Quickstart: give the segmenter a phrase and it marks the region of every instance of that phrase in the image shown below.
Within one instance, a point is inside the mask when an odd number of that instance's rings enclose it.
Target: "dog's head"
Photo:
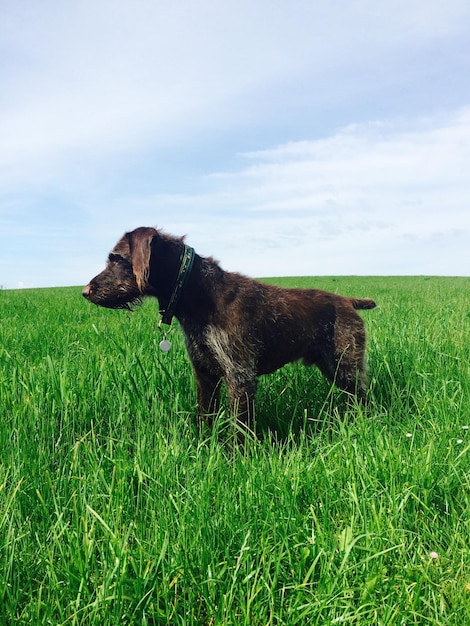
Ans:
[[[150,262],[152,243],[159,234],[157,230],[153,228],[141,227],[124,235],[109,254],[106,267],[102,272],[92,279],[88,285],[84,288],[82,293],[85,298],[97,305],[115,309],[130,308],[130,304],[138,304],[144,295],[155,295],[149,283]]]

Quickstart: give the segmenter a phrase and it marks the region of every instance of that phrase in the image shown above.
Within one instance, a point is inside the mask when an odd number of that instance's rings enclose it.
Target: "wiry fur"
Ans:
[[[301,359],[305,365],[316,365],[328,379],[346,392],[363,396],[366,389],[365,360],[365,331],[363,322],[355,309],[370,309],[376,306],[372,300],[349,298],[314,289],[286,289],[262,283],[237,273],[226,272],[211,258],[203,258],[196,254],[191,272],[175,310],[175,317],[180,321],[196,380],[199,412],[208,422],[216,410],[221,380],[227,384],[232,412],[243,427],[249,427],[254,413],[254,399],[258,375],[272,372],[289,362]],[[183,239],[171,236],[152,228],[139,228],[123,236],[109,255],[107,267],[86,286],[82,295],[95,304],[112,308],[124,308],[146,296],[156,296],[163,311],[168,305],[178,272]]]

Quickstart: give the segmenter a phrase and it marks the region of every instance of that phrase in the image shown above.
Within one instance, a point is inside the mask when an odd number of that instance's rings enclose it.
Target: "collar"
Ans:
[[[188,246],[185,244],[180,256],[180,264],[178,274],[173,291],[166,309],[161,311],[160,312],[162,316],[160,324],[170,325],[177,305],[192,268],[194,260],[195,252],[193,248]]]

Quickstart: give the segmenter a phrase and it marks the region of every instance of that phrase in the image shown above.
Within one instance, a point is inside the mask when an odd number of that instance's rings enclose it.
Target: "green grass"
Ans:
[[[173,351],[161,354],[156,301],[148,301],[134,314],[99,309],[85,302],[76,288],[0,292],[0,624],[107,624],[287,625],[294,624],[461,625],[470,623],[470,405],[470,278],[325,278],[271,279],[278,284],[319,287],[348,295],[373,297],[380,308],[363,312],[369,339],[370,398],[367,409],[350,405],[313,369],[294,364],[261,380],[257,397],[257,438],[249,441],[245,452],[224,444],[228,420],[224,408],[213,431],[199,434],[195,425],[195,387],[179,331],[172,332]]]

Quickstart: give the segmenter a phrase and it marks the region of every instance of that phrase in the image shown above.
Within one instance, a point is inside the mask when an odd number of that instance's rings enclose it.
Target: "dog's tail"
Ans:
[[[376,307],[377,306],[375,302],[371,299],[357,299],[351,298],[352,306],[353,304],[354,309],[358,310],[365,309],[372,309]]]

